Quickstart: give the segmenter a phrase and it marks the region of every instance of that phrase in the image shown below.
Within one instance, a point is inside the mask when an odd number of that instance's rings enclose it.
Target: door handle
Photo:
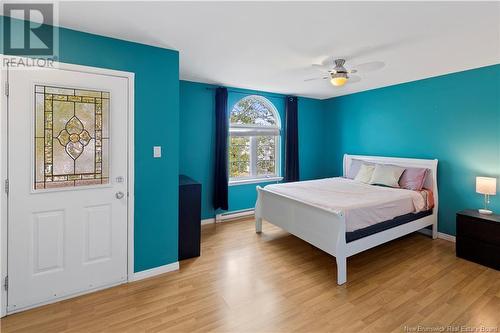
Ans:
[[[116,192],[115,197],[118,199],[122,199],[124,197],[124,193],[120,191],[118,192]]]

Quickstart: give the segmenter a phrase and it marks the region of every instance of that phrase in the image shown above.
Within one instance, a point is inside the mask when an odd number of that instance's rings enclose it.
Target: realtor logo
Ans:
[[[4,25],[3,30],[4,34],[3,38],[4,42],[4,54],[14,55],[49,56],[54,55],[54,26],[53,28],[54,19],[53,4],[49,3],[12,3],[3,5],[4,15]]]
[[[41,61],[48,61],[52,62],[57,59],[58,42],[55,18],[55,5],[52,3],[3,3],[3,54],[7,56],[29,57],[30,61],[40,62]],[[9,60],[11,64],[13,60]]]

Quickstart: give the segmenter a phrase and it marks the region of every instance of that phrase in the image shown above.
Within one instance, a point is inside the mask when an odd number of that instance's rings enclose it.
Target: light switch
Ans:
[[[161,146],[154,146],[153,149],[153,157],[156,158],[160,158],[161,156]]]

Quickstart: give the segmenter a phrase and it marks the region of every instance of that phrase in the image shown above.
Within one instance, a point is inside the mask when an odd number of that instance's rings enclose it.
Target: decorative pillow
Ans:
[[[354,180],[359,181],[365,183],[369,183],[372,177],[375,167],[374,165],[362,164],[360,167],[359,171],[354,179]]]
[[[395,188],[399,188],[399,180],[405,169],[401,167],[393,165],[380,164],[376,164],[371,178],[369,184],[381,185]]]
[[[351,162],[348,173],[345,178],[354,179],[358,173],[360,169],[363,164],[368,165],[373,165],[373,163],[364,162],[361,160],[356,159],[352,159]]]
[[[425,168],[407,168],[403,173],[399,181],[399,186],[405,189],[418,191],[422,190],[429,170]]]

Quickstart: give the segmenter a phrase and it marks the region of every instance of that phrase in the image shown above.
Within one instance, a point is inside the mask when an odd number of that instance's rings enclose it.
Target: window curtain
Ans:
[[[215,161],[214,188],[214,201],[213,203],[214,209],[228,210],[228,128],[228,122],[227,103],[228,95],[227,88],[220,87],[216,89],[215,102],[215,120],[216,124]]]
[[[285,139],[285,176],[284,178],[286,182],[293,182],[299,180],[299,161],[298,138],[298,114],[297,97],[287,96],[286,99],[286,110],[285,118],[286,116]]]

